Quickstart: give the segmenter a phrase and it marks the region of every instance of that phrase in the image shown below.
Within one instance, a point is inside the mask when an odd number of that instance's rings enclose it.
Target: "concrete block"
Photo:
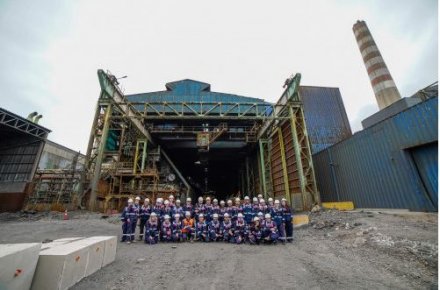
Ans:
[[[348,210],[352,210],[354,209],[354,205],[352,201],[346,201],[342,202],[322,202],[322,207],[326,208],[327,209],[336,209],[341,211]]]
[[[72,242],[74,244],[82,245],[88,248],[88,254],[85,272],[85,277],[90,275],[99,270],[102,266],[104,257],[105,247],[105,241],[102,239],[88,238]]]
[[[74,241],[79,240],[84,238],[82,237],[71,237],[73,238],[69,238],[57,239],[51,242],[47,243],[43,243],[41,249],[42,250],[43,250],[57,246],[68,243]]]
[[[117,236],[95,236],[88,239],[94,239],[103,240],[105,243],[104,256],[102,266],[103,267],[111,263],[115,260],[116,256],[117,242]]]
[[[75,284],[85,277],[86,268],[89,252],[88,246],[74,242],[63,244],[42,251],[40,252],[37,267],[32,284],[32,289],[38,290],[53,289],[67,289]]]
[[[0,290],[7,289],[30,289],[32,281],[35,271],[41,246],[41,243],[26,243],[22,244],[4,244],[0,245]]]

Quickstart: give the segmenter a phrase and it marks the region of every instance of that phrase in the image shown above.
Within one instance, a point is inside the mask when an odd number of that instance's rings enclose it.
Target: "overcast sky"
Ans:
[[[129,75],[121,82],[127,94],[163,90],[166,82],[189,78],[210,83],[213,91],[230,93],[276,101],[282,92],[283,81],[292,73],[301,72],[303,85],[339,87],[353,131],[361,129],[360,121],[378,110],[373,91],[352,31],[352,25],[359,19],[366,21],[402,96],[408,96],[438,79],[438,2],[433,0],[321,1],[227,1],[108,1],[44,1],[0,0],[0,106],[25,117],[33,110],[43,114],[42,125],[52,130],[49,139],[85,153],[94,111],[99,92],[99,85],[96,73],[98,68],[108,69],[118,76]]]

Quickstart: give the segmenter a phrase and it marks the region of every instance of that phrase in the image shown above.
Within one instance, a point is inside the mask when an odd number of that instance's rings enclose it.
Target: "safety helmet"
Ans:
[[[199,217],[204,217],[204,215],[203,214],[199,214],[198,217],[201,218]]]
[[[254,217],[253,221],[259,221],[260,220],[259,217]]]
[[[269,202],[273,202],[273,198],[269,198],[268,201]]]
[[[265,218],[268,219],[266,218],[271,218],[271,216],[268,212],[266,215],[265,213]]]
[[[192,199],[188,197],[186,200],[187,202],[191,202],[192,200]]]
[[[256,215],[263,217],[265,215],[261,212],[257,212],[259,213]]]
[[[128,203],[133,203],[133,199],[129,198],[128,201]]]
[[[232,200],[227,200],[227,204],[232,204]]]
[[[282,198],[281,201],[287,201],[286,198]]]
[[[224,199],[223,201],[222,199],[220,202],[221,205],[224,205],[225,203]]]
[[[156,217],[157,215],[154,211],[152,214],[151,212],[151,217]]]
[[[186,211],[185,214],[185,216],[191,216],[191,213],[188,211]]]
[[[169,199],[174,199],[174,197],[175,196],[171,195],[170,194]]]
[[[212,199],[208,196],[208,198],[207,196],[205,200],[210,200]]]
[[[174,202],[177,204],[180,204],[181,203],[180,199],[178,199]]]
[[[157,198],[156,201],[156,203],[162,203],[162,199],[161,198]]]
[[[260,203],[265,203],[265,200],[264,199],[260,199]]]
[[[174,217],[177,218],[175,219],[180,218],[180,214],[175,214]]]
[[[213,213],[213,218],[218,218],[219,217],[217,213],[215,213],[214,215]]]
[[[136,200],[140,200],[142,199],[138,196],[134,199]]]
[[[203,202],[203,197],[201,196],[199,197],[198,198],[199,203],[200,201]]]
[[[254,197],[253,200],[253,202],[258,202],[258,198],[256,197]]]
[[[237,217],[239,218],[243,218],[243,214],[242,213],[238,213]]]
[[[245,196],[244,199],[245,200],[250,200],[249,196]]]
[[[164,219],[170,219],[170,216],[168,215],[166,215],[165,214]]]
[[[225,213],[224,216],[225,218],[229,218],[229,214],[227,213]]]
[[[278,204],[281,202],[279,200],[274,200],[276,201],[273,203]]]
[[[169,203],[168,199],[167,201],[166,199],[164,202],[165,205],[168,205]]]
[[[262,199],[263,197],[263,195],[262,194],[258,194],[257,198],[258,196],[258,199]]]
[[[213,201],[214,204],[217,204],[218,202],[217,198],[216,200],[215,198]]]
[[[146,202],[150,202],[149,198],[147,198],[143,201]]]
[[[237,197],[236,196],[235,201],[240,201],[240,199],[241,198]]]

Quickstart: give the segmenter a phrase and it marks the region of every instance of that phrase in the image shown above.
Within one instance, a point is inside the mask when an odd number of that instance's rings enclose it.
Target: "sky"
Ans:
[[[100,90],[96,72],[100,69],[109,70],[117,76],[129,76],[120,82],[126,94],[164,90],[165,83],[188,78],[210,83],[213,91],[229,93],[260,98],[274,102],[280,97],[285,79],[296,72],[302,73],[302,85],[339,87],[353,132],[361,129],[361,120],[379,110],[352,29],[357,19],[366,21],[402,96],[408,96],[438,80],[438,3],[433,0],[367,0],[261,1],[257,0],[241,1],[232,0],[212,1],[136,1],[88,0],[68,1],[0,0],[0,106],[24,117],[35,110],[44,116],[39,123],[52,130],[48,139],[85,153],[91,128],[92,120]]]

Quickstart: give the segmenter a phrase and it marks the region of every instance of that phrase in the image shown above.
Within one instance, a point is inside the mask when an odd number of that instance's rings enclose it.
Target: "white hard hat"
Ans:
[[[269,198],[268,201],[271,202],[273,201],[273,198]]]
[[[191,202],[192,201],[191,198],[188,197],[186,200],[187,202]]]
[[[128,199],[128,203],[133,203],[133,199],[129,198],[131,199]]]
[[[245,200],[249,200],[250,199],[249,196],[245,196],[244,199]]]
[[[175,196],[171,195],[170,194],[169,199],[174,199],[174,197]]]
[[[219,217],[217,213],[215,213],[214,215],[213,213],[213,218],[218,218]]]
[[[254,197],[253,200],[254,202],[258,202],[258,198],[256,197]]]
[[[275,204],[279,204],[281,202],[279,200],[275,200]]]
[[[215,199],[214,198],[213,203],[218,203],[218,201],[219,200]]]
[[[225,204],[225,202],[226,201],[222,200],[221,199],[220,204]]]
[[[175,204],[180,203],[181,203],[180,199],[177,199],[175,202],[177,203]]]
[[[258,215],[259,216],[263,216],[263,213],[262,212],[258,212],[257,216]]]
[[[262,194],[258,194],[257,198],[258,197],[260,199],[264,196]]]
[[[198,196],[198,201],[202,200],[203,202],[203,197],[201,195],[199,198]]]
[[[162,203],[162,199],[161,198],[157,198],[156,203]]]
[[[169,202],[170,201],[166,200],[164,202],[165,205],[169,204]]]
[[[212,199],[208,196],[208,198],[207,196],[205,200],[210,200]]]
[[[228,205],[230,203],[232,203],[232,200],[227,200]]]
[[[147,202],[150,202],[149,198],[147,198],[143,201]]]
[[[142,199],[138,196],[134,199],[136,200],[140,200]]]
[[[164,219],[170,219],[170,216],[168,215],[166,215],[165,214]]]
[[[260,199],[259,203],[260,202],[261,203],[265,203],[265,200],[264,199]]]
[[[259,221],[260,220],[259,217],[254,217],[253,221],[254,220],[255,221]]]
[[[163,198],[159,198],[157,199],[161,202],[163,202]]]
[[[154,211],[152,214],[151,212],[151,217],[156,217],[157,215]]]
[[[281,201],[287,201],[286,198],[282,198]]]
[[[243,218],[243,214],[242,213],[238,213],[237,217],[239,218]]]
[[[201,218],[199,217],[204,217],[204,215],[203,214],[199,214],[198,217]]]
[[[265,218],[271,218],[271,216],[268,212],[266,215],[265,213]]]
[[[241,198],[237,197],[236,196],[235,201],[240,201],[240,199]]]
[[[188,211],[186,211],[185,214],[185,216],[190,216],[192,214]]]
[[[229,219],[229,214],[227,213],[225,213],[224,216],[226,219],[228,217]]]
[[[180,218],[180,214],[175,214],[174,217],[176,218]]]

